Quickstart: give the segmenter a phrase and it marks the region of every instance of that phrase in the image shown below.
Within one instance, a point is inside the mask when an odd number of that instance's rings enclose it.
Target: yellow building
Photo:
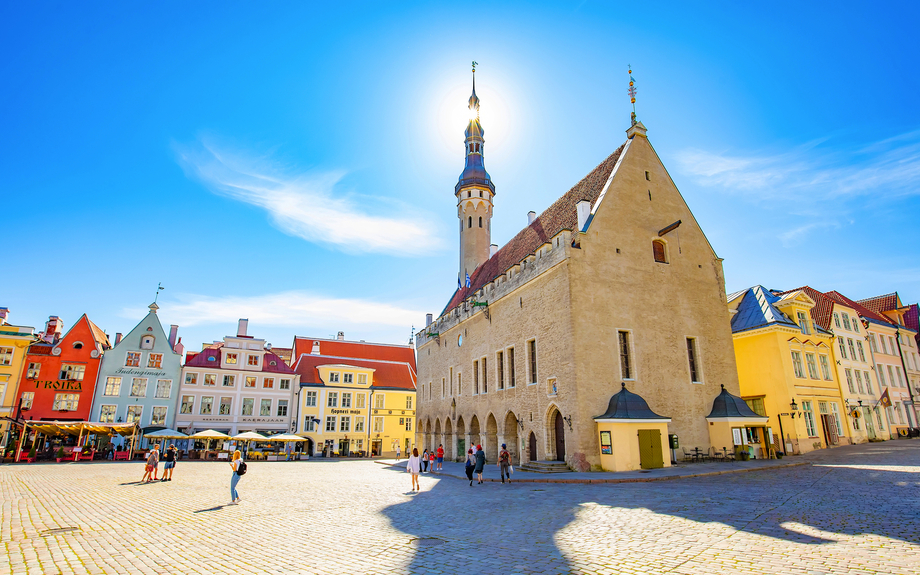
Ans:
[[[28,346],[35,341],[34,328],[30,327],[12,325],[8,323],[9,309],[4,307],[0,307],[0,417],[16,418],[18,414],[18,390],[19,382],[23,372],[23,364]],[[0,420],[0,439],[5,447],[9,439],[10,425],[8,421]]]
[[[728,295],[741,395],[754,411],[767,417],[771,428],[763,433],[772,436],[772,448],[788,454],[809,452],[815,449],[841,444],[841,438],[849,442],[849,429],[843,417],[844,409],[833,353],[834,334],[814,323],[810,313],[816,303],[804,290],[795,290],[778,296],[760,285]],[[770,444],[769,438],[752,437],[753,444]],[[779,431],[785,441],[780,440],[775,430]]]
[[[302,353],[296,359],[294,370],[301,375],[296,433],[309,440],[305,448],[308,453],[343,456],[395,456],[398,450],[402,456],[414,446],[416,411],[416,375],[414,363],[414,350],[409,346],[392,346],[340,340],[304,340],[297,337],[294,348],[309,348],[311,353]]]

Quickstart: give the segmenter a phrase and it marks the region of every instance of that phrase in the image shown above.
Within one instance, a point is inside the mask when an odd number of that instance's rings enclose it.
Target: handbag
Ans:
[[[509,473],[513,473],[514,472],[513,465],[509,465]]]

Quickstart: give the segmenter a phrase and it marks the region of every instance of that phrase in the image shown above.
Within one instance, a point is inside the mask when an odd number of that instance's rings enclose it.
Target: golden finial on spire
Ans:
[[[628,65],[629,83],[629,87],[628,92],[633,109],[631,116],[631,125],[637,124],[635,107],[636,97],[635,99],[636,94],[635,81],[631,74],[632,74],[631,65]]]

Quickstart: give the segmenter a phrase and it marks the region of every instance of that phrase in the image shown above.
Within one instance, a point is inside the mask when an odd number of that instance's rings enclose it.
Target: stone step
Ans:
[[[518,467],[522,471],[538,473],[566,473],[571,471],[565,463],[560,461],[528,461]]]

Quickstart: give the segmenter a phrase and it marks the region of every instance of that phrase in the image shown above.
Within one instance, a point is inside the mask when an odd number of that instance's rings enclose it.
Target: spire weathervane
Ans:
[[[166,288],[162,287],[161,282],[158,282],[158,287],[156,292],[154,304],[156,302],[158,298],[159,292],[165,289]]]
[[[631,65],[628,65],[629,81],[629,87],[628,92],[633,109],[631,115],[631,125],[635,125],[637,123],[636,116],[635,104],[636,100],[635,98],[637,90],[634,85],[635,81],[631,74],[632,74]]]
[[[475,90],[475,76],[476,66],[479,64],[473,60],[472,65],[472,92],[471,96],[469,100],[469,107],[471,114],[471,120],[479,117],[479,99],[476,95]]]

